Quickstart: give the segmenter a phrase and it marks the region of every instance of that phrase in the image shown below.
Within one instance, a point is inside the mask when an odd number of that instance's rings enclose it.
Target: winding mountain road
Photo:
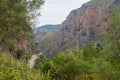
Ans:
[[[41,53],[37,54],[32,55],[30,60],[29,61],[29,67],[32,68],[33,68],[35,61],[38,57],[39,56],[43,54]]]

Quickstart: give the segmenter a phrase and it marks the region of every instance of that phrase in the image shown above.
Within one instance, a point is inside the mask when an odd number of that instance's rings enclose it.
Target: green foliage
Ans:
[[[21,58],[19,60],[23,61],[24,63],[28,63],[29,59],[30,60],[32,53],[30,52],[24,52],[24,54],[22,54]]]
[[[119,8],[115,8],[112,13],[111,17],[109,18],[109,22],[107,26],[108,26],[108,30],[105,35],[106,37],[106,43],[109,43],[106,45],[106,49],[107,47],[112,54],[113,52],[114,57],[117,59],[119,59],[120,57],[120,9]]]
[[[120,14],[119,9],[115,10],[110,18],[109,23],[107,26],[109,26],[105,35],[106,35],[106,47],[102,47],[101,45],[92,46],[88,46],[84,47],[79,50],[75,50],[73,51],[69,50],[64,52],[61,52],[52,58],[47,60],[45,56],[41,56],[35,61],[35,65],[33,70],[30,70],[28,66],[27,65],[29,64],[26,64],[29,58],[28,56],[29,54],[25,55],[21,55],[25,52],[21,50],[17,50],[16,53],[17,58],[22,61],[15,60],[9,57],[4,54],[0,53],[0,80],[51,80],[80,80],[119,80],[120,78],[120,63],[118,59],[120,58]],[[42,0],[33,0],[29,1],[23,0],[1,0],[0,7],[0,15],[2,15],[0,18],[0,47],[2,47],[2,49],[7,49],[12,52],[15,52],[16,49],[15,49],[18,43],[24,42],[23,39],[27,39],[29,38],[32,31],[31,25],[29,20],[32,16],[36,16],[33,13],[43,2]],[[50,55],[51,53],[59,51],[64,49],[59,49],[55,46],[54,45],[58,42],[52,42],[56,40],[55,37],[57,36],[56,34],[49,37],[45,38],[45,42],[43,39],[41,42],[44,48],[48,47],[46,50],[49,52],[50,49]],[[103,0],[105,1],[92,0],[98,5],[105,5],[109,3],[114,0]],[[68,47],[72,47],[69,45],[73,44],[66,43],[65,48]],[[53,49],[51,51],[50,47],[51,48]],[[117,56],[117,61],[116,59]],[[21,59],[26,59],[24,60]]]
[[[15,48],[18,48],[19,47],[18,44],[24,44],[24,40],[26,40],[31,37],[32,33],[33,35],[32,28],[30,20],[34,18],[30,17],[34,15],[31,14],[31,12],[35,12],[36,8],[40,7],[43,2],[45,1],[41,0],[1,0],[0,5],[0,16],[1,14],[0,21],[0,46],[5,50],[2,50],[8,52],[11,47],[11,46],[15,46]],[[30,11],[31,10],[33,11]]]
[[[43,65],[42,62],[42,58],[35,61],[37,61],[35,65],[37,68],[35,69],[40,70],[45,73],[50,72],[50,77],[51,75],[52,79],[59,80],[57,79],[64,80],[115,80],[113,79],[118,80],[120,79],[120,75],[119,70],[120,72],[120,66],[119,62],[117,62],[113,59],[111,58],[109,61],[110,56],[105,56],[106,52],[105,53],[103,48],[102,50],[100,46],[88,46],[78,50],[72,50],[74,51],[69,50],[65,52],[61,53],[61,52],[57,54],[57,55],[52,58],[47,60]]]
[[[18,61],[6,56],[7,55],[5,55],[1,53],[0,54],[0,80],[49,80],[50,79],[49,74],[50,73],[46,74],[41,73],[41,71],[30,70],[28,66],[22,62]]]
[[[91,75],[85,74],[80,75],[76,76],[75,80],[107,80],[103,78],[102,78],[96,74],[89,74]]]
[[[46,56],[42,55],[40,55],[35,61],[35,63],[34,68],[37,69],[41,69],[43,65],[44,65],[47,60]]]
[[[119,78],[120,74],[119,71],[120,69],[115,68],[115,65],[112,65],[112,63],[106,60],[104,59],[106,58],[100,57],[98,59],[94,59],[94,68],[93,66],[92,71],[96,74],[98,74],[104,78],[110,80],[116,80],[120,79],[120,76]],[[119,66],[119,63],[114,63],[118,65],[116,66]]]
[[[88,57],[86,56],[91,57],[95,56],[96,57],[100,55],[98,52],[100,51],[97,52],[97,48],[93,46],[87,46],[89,47],[84,47],[83,50],[84,56]]]
[[[23,50],[19,49],[17,50],[16,51],[16,58],[19,59],[21,58],[23,54],[25,54]]]
[[[51,73],[51,75],[53,78],[54,79],[69,80],[73,78],[77,75],[87,73],[89,73],[89,70],[91,67],[92,66],[89,61],[85,61],[81,59],[79,59],[71,52],[67,52],[65,55],[64,53],[58,54],[53,58],[47,62],[46,63],[43,67],[42,71],[46,73],[46,72],[50,71]]]

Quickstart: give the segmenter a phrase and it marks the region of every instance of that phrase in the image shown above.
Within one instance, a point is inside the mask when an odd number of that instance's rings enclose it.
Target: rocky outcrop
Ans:
[[[58,41],[58,48],[62,49],[60,48],[66,49],[68,47],[76,48],[80,48],[82,46],[88,45],[94,43],[93,41],[98,41],[101,36],[102,38],[103,34],[103,33],[105,29],[105,25],[108,21],[108,19],[111,13],[112,8],[117,5],[120,5],[120,4],[119,0],[108,0],[109,2],[105,4],[96,4],[96,2],[92,1],[89,2],[84,4],[83,5],[82,7],[72,11],[71,12],[66,19],[61,25],[62,27],[59,34]],[[68,44],[69,42],[69,46]]]

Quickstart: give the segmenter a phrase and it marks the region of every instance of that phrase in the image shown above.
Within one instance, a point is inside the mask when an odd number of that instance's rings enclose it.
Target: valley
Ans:
[[[0,3],[0,61],[0,80],[120,80],[120,0],[89,0],[86,3],[84,0],[72,1],[73,0],[66,1],[62,0],[58,1],[52,0],[1,0]],[[63,16],[65,16],[64,12],[68,13],[66,11],[70,12],[66,17],[65,21]],[[77,8],[74,6],[80,6]],[[60,24],[60,20],[63,20]],[[45,24],[42,27],[41,24]],[[38,18],[41,17],[41,19]]]

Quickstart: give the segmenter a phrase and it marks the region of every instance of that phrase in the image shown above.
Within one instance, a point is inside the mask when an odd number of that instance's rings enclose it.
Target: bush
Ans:
[[[57,55],[50,59],[49,59],[45,62],[44,58],[42,56],[36,60],[36,64],[35,65],[38,70],[40,69],[42,72],[46,73],[50,72],[50,76],[52,77],[52,80],[119,80],[120,78],[120,72],[119,74],[120,68],[120,63],[113,59],[104,52],[101,48],[93,46],[88,46],[79,50],[75,50],[73,51],[69,50],[65,52],[61,53],[63,52],[58,53]],[[112,59],[109,59],[110,58]]]
[[[119,70],[116,66],[115,68],[115,62],[114,65],[110,64],[112,63],[108,61],[102,57],[97,58],[99,59],[95,59],[94,63],[94,67],[92,69],[93,73],[97,74],[104,78],[104,79],[113,80],[119,80],[120,78],[120,72],[119,74],[120,68]],[[119,63],[117,63],[117,66],[119,66]]]
[[[44,65],[47,60],[47,59],[44,55],[40,55],[35,61],[35,63],[34,68],[37,69],[41,69],[43,65]]]
[[[19,59],[21,58],[23,54],[25,54],[24,50],[20,49],[19,49],[17,50],[16,51],[16,58]]]
[[[75,77],[75,80],[107,80],[102,78],[98,75],[96,74],[89,74],[91,75],[85,74],[81,74],[83,75],[79,75]]]
[[[98,51],[97,47],[93,46],[89,46],[82,48],[83,52],[84,59],[85,58],[91,59],[89,58],[93,57],[97,57],[95,58],[99,57],[100,53],[99,55],[99,49]]]
[[[46,74],[41,73],[41,71],[30,70],[28,66],[27,65],[29,64],[24,64],[24,63],[17,60],[11,59],[13,58],[8,57],[5,55],[0,53],[0,80],[49,80],[50,79],[49,74],[50,73]]]
[[[88,61],[83,60],[76,57],[72,52],[69,52],[65,54],[64,53],[58,54],[53,58],[51,59],[47,62],[45,62],[47,63],[43,66],[42,71],[46,73],[46,72],[50,71],[52,78],[58,80],[56,79],[65,80],[70,80],[74,78],[75,78],[76,75],[84,74],[85,73],[89,73],[90,69],[92,66],[92,64]]]

